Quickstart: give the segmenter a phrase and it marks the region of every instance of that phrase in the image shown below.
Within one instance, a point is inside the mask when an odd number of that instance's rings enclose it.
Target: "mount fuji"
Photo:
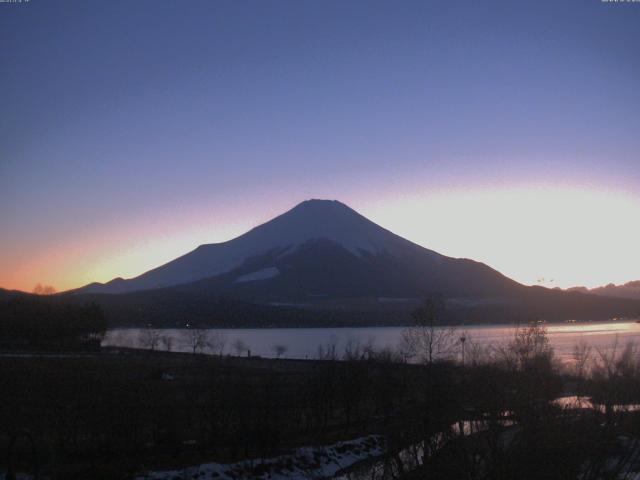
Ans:
[[[186,285],[193,289],[209,288],[230,293],[234,291],[243,297],[251,291],[260,296],[286,296],[284,289],[297,298],[308,296],[319,297],[336,295],[421,296],[434,291],[458,296],[499,295],[521,286],[485,265],[471,260],[450,258],[417,245],[375,224],[341,202],[325,200],[308,200],[279,216],[230,241],[204,245],[168,263],[128,280],[117,278],[105,284],[93,283],[77,291],[84,293],[122,293]]]
[[[102,304],[116,323],[174,324],[186,322],[225,326],[382,324],[407,323],[411,310],[428,295],[437,294],[445,298],[453,321],[476,322],[522,321],[538,318],[553,320],[572,319],[601,319],[617,316],[634,316],[640,314],[640,301],[596,296],[578,292],[565,292],[519,284],[486,265],[469,259],[451,258],[413,243],[379,226],[342,203],[328,200],[307,200],[277,217],[228,242],[203,245],[176,259],[131,279],[118,278],[104,284],[94,283],[61,295],[81,301],[95,301]]]

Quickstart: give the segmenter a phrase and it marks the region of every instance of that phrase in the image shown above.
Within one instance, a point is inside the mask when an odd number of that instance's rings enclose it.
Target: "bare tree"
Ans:
[[[408,328],[402,333],[403,345],[409,357],[414,358],[423,363],[431,364],[437,359],[449,358],[454,352],[454,348],[458,340],[453,327],[447,328],[441,325],[444,311],[444,301],[439,296],[433,296],[426,299],[424,305],[413,312],[414,326]]]
[[[144,348],[154,351],[159,345],[161,337],[159,330],[155,329],[149,327],[140,332],[138,339],[138,344]]]
[[[467,332],[465,332],[464,357],[464,364],[466,365],[475,367],[481,365],[486,365],[492,362],[494,358],[492,354],[494,351],[491,345],[483,345],[482,343],[478,342]]]
[[[326,360],[333,361],[337,360],[338,356],[337,351],[337,340],[333,335],[325,345],[320,344],[318,347],[318,360]]]
[[[276,358],[279,358],[287,352],[288,348],[286,345],[282,344],[275,344],[271,346],[271,350],[275,353]]]
[[[359,339],[354,337],[349,337],[346,342],[343,354],[342,359],[346,361],[354,361],[361,360],[363,356],[363,351],[361,343]]]
[[[382,347],[374,348],[366,351],[366,356],[367,360],[373,361],[377,363],[386,364],[397,364],[406,363],[406,358],[403,351],[401,349],[397,349],[390,346],[384,346]]]
[[[33,293],[37,295],[52,295],[56,293],[56,291],[55,287],[48,285],[43,285],[39,282],[34,288]]]
[[[554,353],[548,338],[546,328],[537,324],[533,324],[524,328],[516,327],[513,338],[509,343],[495,348],[496,353],[506,366],[513,370],[523,370],[529,366],[534,362],[540,360],[551,361]]]
[[[209,330],[202,328],[190,328],[183,331],[181,335],[183,344],[191,350],[193,354],[200,353],[209,346]]]
[[[166,334],[161,336],[160,340],[165,350],[168,352],[172,351],[173,345],[173,338],[170,334]]]
[[[346,343],[343,354],[343,360],[348,361],[356,361],[370,359],[374,356],[375,348],[375,343],[373,338],[368,338],[365,344],[359,338],[349,337]]]
[[[211,352],[215,355],[222,356],[227,343],[227,338],[225,334],[221,332],[216,331],[214,332],[210,332],[207,346]]]
[[[573,361],[571,371],[576,377],[576,393],[579,401],[583,395],[584,385],[592,355],[592,348],[586,341],[582,340],[573,347],[572,358]]]
[[[613,416],[613,412],[624,411],[623,405],[638,403],[638,378],[640,378],[640,351],[633,342],[628,342],[621,348],[617,336],[611,348],[596,348],[596,354],[593,358],[590,373],[590,388],[593,400],[604,406],[607,424],[613,424],[616,420]]]
[[[237,356],[241,356],[244,352],[248,350],[248,346],[247,345],[242,339],[238,338],[233,342],[232,346]]]

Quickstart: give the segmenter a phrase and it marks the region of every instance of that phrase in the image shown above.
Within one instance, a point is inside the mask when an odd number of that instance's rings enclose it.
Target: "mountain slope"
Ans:
[[[394,252],[384,251],[377,253],[362,252],[359,256],[354,254],[337,243],[326,239],[314,239],[301,244],[290,253],[271,252],[248,259],[239,267],[226,274],[170,288],[183,291],[216,292],[221,295],[263,302],[318,302],[324,299],[349,298],[420,298],[436,292],[455,297],[499,297],[516,292],[521,286],[483,264],[469,260],[435,256],[430,252],[412,245]]]

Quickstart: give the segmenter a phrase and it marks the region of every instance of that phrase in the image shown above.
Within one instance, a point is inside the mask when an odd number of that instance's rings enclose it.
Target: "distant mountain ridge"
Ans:
[[[640,299],[640,280],[631,281],[621,285],[617,285],[610,283],[605,286],[589,289],[585,287],[573,287],[566,290],[569,291],[594,294],[596,295],[614,297],[634,299]]]

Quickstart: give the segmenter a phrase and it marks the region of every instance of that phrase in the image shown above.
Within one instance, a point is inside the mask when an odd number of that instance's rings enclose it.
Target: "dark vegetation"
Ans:
[[[100,348],[100,343],[107,328],[107,320],[100,307],[94,303],[81,305],[64,302],[52,297],[28,296],[19,296],[0,302],[0,350],[96,350]]]
[[[100,355],[62,358],[0,358],[0,427],[5,436],[0,443],[0,452],[5,453],[10,434],[26,430],[35,438],[42,471],[56,479],[124,478],[148,468],[168,468],[215,460],[225,462],[247,458],[274,456],[296,446],[327,443],[373,431],[387,423],[391,424],[406,398],[410,379],[419,375],[418,369],[393,364],[355,361],[345,363],[334,361],[312,362],[211,357],[203,355],[152,353]],[[22,453],[24,470],[34,469],[28,451]]]
[[[353,340],[339,353],[334,345],[320,345],[316,361],[230,357],[222,354],[225,344],[218,342],[218,355],[202,355],[195,329],[192,354],[112,349],[94,353],[23,356],[0,355],[0,468],[41,473],[52,479],[125,479],[147,470],[174,469],[207,462],[227,463],[248,458],[265,459],[304,445],[324,445],[373,433],[385,437],[388,452],[373,465],[363,465],[351,471],[352,478],[389,479],[437,478],[442,479],[613,479],[636,465],[640,432],[640,415],[624,405],[640,403],[640,354],[632,345],[594,352],[585,345],[578,345],[571,366],[558,364],[542,327],[534,325],[519,329],[509,343],[485,348],[449,329],[438,329],[445,305],[434,298],[413,314],[414,326],[406,330],[404,346],[400,351],[378,350]],[[44,325],[67,317],[71,326],[100,316],[94,306],[78,309],[55,302],[21,302],[9,304],[26,319],[56,311]],[[553,401],[567,391],[578,396],[570,409]],[[70,328],[65,338],[86,338],[87,330]],[[159,349],[160,342],[150,329],[148,339]],[[584,408],[588,398],[597,403],[597,408]],[[31,340],[33,346],[43,339],[41,335]]]
[[[334,299],[311,297],[290,306],[261,304],[233,297],[221,297],[203,291],[174,288],[169,288],[121,294],[100,294],[62,295],[67,301],[82,304],[93,301],[102,308],[109,320],[111,326],[132,326],[181,327],[188,323],[222,328],[237,327],[326,327],[383,325],[388,326],[406,326],[412,323],[412,311],[421,303],[417,298],[399,302],[388,302],[374,298],[338,298]],[[493,299],[489,302],[474,298],[450,300],[440,322],[444,324],[523,323],[535,317],[555,322],[570,319],[583,320],[600,320],[617,317],[636,318],[640,316],[640,301],[636,300],[603,297],[575,292],[560,292],[539,287],[524,287],[515,296]]]
[[[367,478],[574,479],[585,469],[592,473],[581,478],[610,478],[610,459],[620,457],[620,469],[627,465],[633,437],[640,434],[640,419],[636,413],[613,408],[616,404],[640,401],[639,358],[631,346],[610,354],[583,354],[589,373],[578,371],[579,364],[563,371],[555,362],[543,329],[533,327],[521,330],[510,344],[486,352],[469,343],[464,365],[452,360],[461,353],[453,350],[449,361],[430,361],[425,354],[420,364],[404,364],[403,356],[423,353],[412,347],[403,355],[352,343],[340,354],[330,344],[321,348],[322,361],[275,360],[157,352],[113,351],[81,356],[0,357],[0,452],[7,452],[9,438],[19,432],[28,432],[35,442],[39,469],[53,479],[123,479],[147,469],[167,469],[207,462],[272,457],[302,445],[322,445],[371,433],[384,435],[389,449],[377,477],[367,469]],[[552,402],[570,385],[584,398],[591,396],[604,405],[602,409],[567,410]],[[27,472],[35,468],[29,444],[22,442],[13,454],[14,467]],[[413,345],[429,346],[430,329],[428,320],[410,334],[423,340]],[[438,335],[431,346],[438,348],[456,343]]]
[[[221,328],[384,326],[407,326],[412,324],[412,312],[421,304],[419,298],[407,298],[401,301],[387,301],[383,298],[371,297],[344,297],[326,298],[319,296],[300,297],[286,305],[281,302],[271,303],[258,303],[248,298],[221,295],[207,290],[208,280],[177,287],[148,290],[122,294],[86,293],[62,293],[48,298],[0,289],[0,304],[10,299],[25,298],[39,299],[54,298],[67,305],[83,306],[87,304],[97,304],[103,312],[110,327],[183,327],[187,324]],[[447,301],[447,308],[439,320],[441,324],[525,323],[533,319],[543,319],[549,322],[568,320],[602,320],[612,318],[640,318],[640,300],[605,297],[577,292],[567,292],[538,287],[520,287],[507,296],[486,299],[469,297],[451,298]]]

